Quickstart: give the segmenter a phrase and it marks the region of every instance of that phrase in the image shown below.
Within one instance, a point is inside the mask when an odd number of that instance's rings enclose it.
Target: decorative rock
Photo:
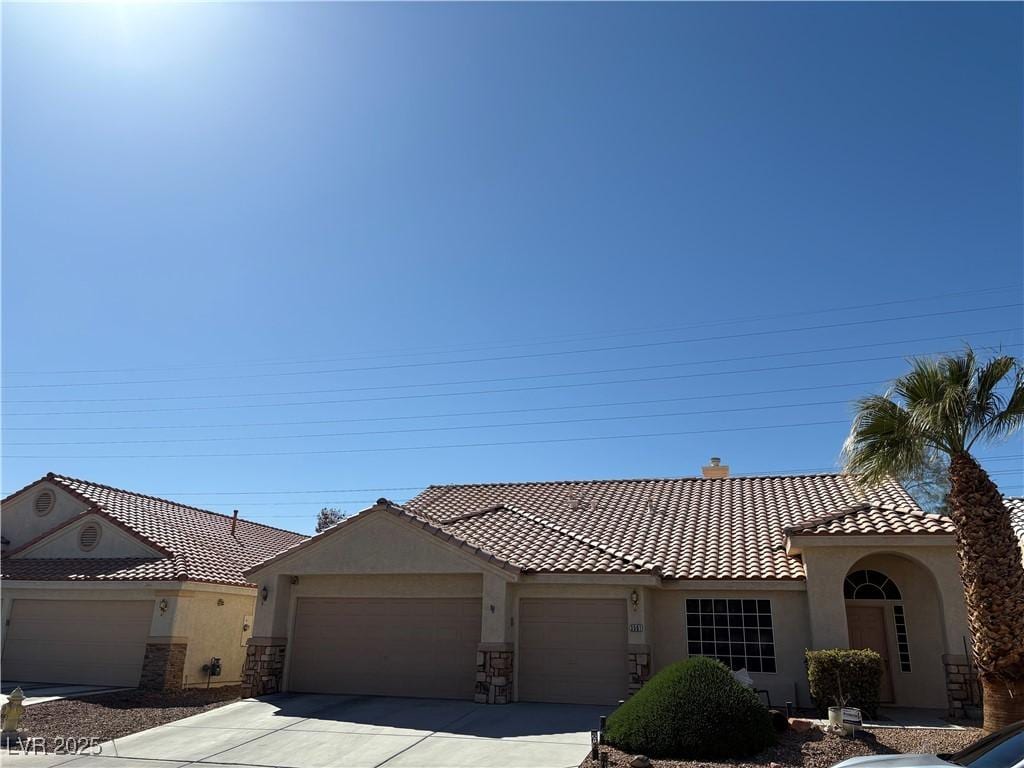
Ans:
[[[650,768],[651,762],[649,758],[644,755],[637,755],[631,760],[629,764],[631,768]]]

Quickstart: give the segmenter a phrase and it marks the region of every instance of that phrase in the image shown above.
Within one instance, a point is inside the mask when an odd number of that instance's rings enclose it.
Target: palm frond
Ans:
[[[850,434],[843,447],[843,460],[846,471],[859,475],[867,483],[879,482],[890,476],[900,477],[910,473],[926,462],[930,447],[930,441],[914,421],[910,412],[888,396],[875,395],[859,400]]]

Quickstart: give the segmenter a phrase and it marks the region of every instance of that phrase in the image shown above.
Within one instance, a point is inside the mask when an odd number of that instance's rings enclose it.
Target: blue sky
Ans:
[[[901,372],[907,355],[953,349],[963,340],[1020,353],[1022,338],[1022,7],[1018,4],[532,4],[237,4],[5,6],[3,22],[3,234],[4,494],[52,470],[307,530],[325,503],[352,513],[381,495],[403,500],[427,483],[690,475],[715,454],[741,473],[834,468],[855,398]],[[982,451],[1005,493],[1022,492],[1020,439]]]

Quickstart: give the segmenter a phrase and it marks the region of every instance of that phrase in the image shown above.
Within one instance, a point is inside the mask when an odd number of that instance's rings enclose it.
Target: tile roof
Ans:
[[[866,490],[850,475],[826,475],[578,481],[431,486],[404,505],[410,515],[435,522],[441,530],[530,572],[601,573],[655,572],[666,578],[697,579],[797,579],[805,577],[801,560],[786,554],[786,529],[860,507],[886,511],[858,518],[861,533],[886,533],[896,529],[898,519],[906,526],[921,525],[922,511],[902,486],[892,481]]]
[[[164,558],[135,559],[77,558],[73,559],[5,558],[2,567],[4,579],[184,580],[241,585],[249,584],[242,574],[248,567],[308,538],[304,535],[238,518],[233,537],[231,533],[232,520],[229,516],[155,497],[51,473],[37,482],[48,481],[65,489],[88,505],[90,509],[82,514],[97,512],[168,554]]]
[[[884,535],[929,534],[954,535],[955,529],[952,520],[946,516],[908,511],[899,511],[887,506],[871,504],[859,504],[788,527],[785,532],[791,536],[814,535]]]

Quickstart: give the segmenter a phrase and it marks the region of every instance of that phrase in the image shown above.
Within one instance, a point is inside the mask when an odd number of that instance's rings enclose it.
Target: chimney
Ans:
[[[705,479],[723,479],[728,477],[729,473],[729,466],[721,464],[721,459],[718,457],[711,457],[708,465],[702,467],[702,474]]]
[[[233,538],[235,535],[238,517],[238,509],[233,510],[233,514],[232,518],[230,534]]]

